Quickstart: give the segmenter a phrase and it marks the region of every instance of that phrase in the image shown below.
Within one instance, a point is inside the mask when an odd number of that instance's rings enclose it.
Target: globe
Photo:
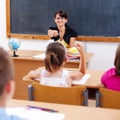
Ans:
[[[12,38],[8,40],[8,45],[11,51],[12,50],[13,51],[13,55],[11,56],[15,57],[18,57],[18,55],[16,55],[16,52],[20,46],[20,40],[15,38]]]

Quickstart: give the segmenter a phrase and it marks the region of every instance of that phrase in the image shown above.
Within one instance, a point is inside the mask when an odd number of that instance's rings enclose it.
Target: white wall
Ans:
[[[110,69],[108,68],[115,66],[113,65],[114,61],[114,58],[116,50],[118,43],[114,43],[110,42],[108,43],[102,42],[98,43],[100,42],[96,42],[92,43],[94,42],[90,42],[88,43],[87,44],[87,51],[90,52],[94,53],[94,56],[91,61],[90,64],[89,68],[92,69],[104,69],[102,70]]]
[[[89,69],[94,69],[98,70],[101,69],[105,70],[111,67],[113,67],[114,56],[116,48],[118,44],[119,43],[105,42],[107,43],[103,42],[87,42],[85,43],[84,43],[86,50],[86,52],[90,52],[94,53],[94,57],[91,60],[89,65]],[[9,49],[8,47],[6,35],[6,3],[5,5],[6,0],[0,0],[0,46],[4,47],[7,51]],[[21,48],[19,49],[23,49],[30,50],[28,49],[37,50],[45,50],[45,48],[47,41],[41,40],[21,40]]]

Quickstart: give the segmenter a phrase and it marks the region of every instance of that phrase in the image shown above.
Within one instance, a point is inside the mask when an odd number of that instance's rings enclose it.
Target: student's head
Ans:
[[[115,57],[114,64],[117,70],[116,72],[118,76],[119,74],[120,76],[120,43],[117,48]]]
[[[54,16],[54,20],[57,25],[60,25],[58,24],[62,25],[65,25],[66,24],[68,20],[68,16],[66,12],[67,11],[62,10],[58,10],[58,12],[57,10]],[[60,24],[60,23],[61,23],[62,24]]]
[[[53,42],[49,44],[48,45],[46,51],[46,57],[44,61],[46,70],[50,72],[53,72],[57,70],[62,66],[63,66],[65,61],[66,61],[66,50],[64,46],[62,46],[64,45],[58,42]]]
[[[12,97],[14,92],[14,86],[15,88],[14,83],[14,69],[13,62],[10,56],[4,49],[0,47],[0,99],[2,98],[7,99]]]

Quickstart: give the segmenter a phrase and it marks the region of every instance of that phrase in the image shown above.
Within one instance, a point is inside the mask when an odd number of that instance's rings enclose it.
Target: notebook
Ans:
[[[12,107],[14,108],[6,108],[6,115],[11,115],[16,116],[22,119],[27,120],[49,120],[47,119],[52,120],[64,120],[65,114],[56,112],[46,112],[42,110],[34,109],[29,109],[17,107]]]
[[[37,55],[33,56],[33,58],[38,59],[44,59],[45,57],[45,53],[44,53]]]
[[[72,84],[82,85],[85,84],[85,83],[91,75],[90,74],[86,74],[79,80],[74,80],[73,79]]]

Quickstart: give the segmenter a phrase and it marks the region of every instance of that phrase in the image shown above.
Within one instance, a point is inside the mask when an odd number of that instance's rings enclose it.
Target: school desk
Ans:
[[[40,66],[43,66],[44,64],[43,59],[41,58],[35,59],[37,58],[33,58],[33,56],[39,55],[45,52],[43,51],[29,50],[19,50],[15,53],[19,55],[19,57],[14,57],[14,61],[20,61],[21,62],[25,61],[27,66],[27,63],[29,66],[29,63],[34,64],[34,67],[36,64],[36,68]],[[78,68],[79,66],[79,60],[68,60],[65,66],[67,68]],[[87,53],[85,54],[85,58],[87,69],[89,64],[89,63],[92,57],[93,57],[93,53]],[[13,54],[12,51],[10,51],[8,52],[12,55]]]
[[[43,59],[34,59],[33,56],[38,55],[43,53],[43,51],[26,50],[25,50],[19,50],[15,53],[19,55],[19,57],[13,57],[14,64],[15,66],[15,74],[16,88],[14,96],[15,99],[28,99],[27,94],[27,87],[28,83],[24,83],[22,79],[23,77],[24,76],[31,70],[35,69],[41,66],[45,66],[44,65]],[[69,60],[66,65],[65,67],[72,68],[78,68],[79,64],[79,61],[71,60]],[[85,57],[86,59],[86,64],[88,65],[93,55],[92,53],[86,53]],[[10,55],[11,54],[12,56],[12,51],[8,51]],[[24,92],[24,93],[22,92],[23,90]]]
[[[102,74],[106,71],[100,70],[86,70],[86,74],[90,74],[90,76],[86,81],[85,83],[81,84],[74,84],[76,83],[72,84],[75,86],[79,85],[83,85],[87,87],[87,88],[98,89],[101,87],[102,87],[101,81],[100,81]],[[29,78],[28,77],[27,75],[23,77],[23,81],[28,82],[29,83],[35,81]],[[67,70],[73,71],[77,71],[77,69],[69,69]]]
[[[103,70],[87,70],[87,74],[90,74],[90,76],[87,80],[83,85],[85,85],[87,88],[89,92],[88,96],[89,94],[89,99],[95,99],[96,95],[96,91],[99,90],[100,87],[104,87],[103,86],[101,83],[101,77],[105,71]],[[75,85],[77,84],[72,84]]]
[[[89,107],[79,106],[69,105],[57,104],[49,103],[41,102],[37,102],[22,100],[15,100],[14,99],[10,100],[7,104],[7,107],[26,107],[28,105],[40,107],[56,110],[58,110],[59,113],[61,113],[65,114],[65,116],[64,120],[81,120],[79,119],[84,120],[120,120],[120,110],[114,109],[107,109],[101,108]]]
[[[100,80],[102,75],[105,71],[103,70],[86,70],[86,74],[89,74],[90,76],[86,81],[81,84],[75,84],[75,83],[71,85],[76,86],[82,85],[87,87],[86,88],[89,90],[89,98],[91,99],[95,99],[95,94],[97,90],[101,87],[103,87]],[[27,75],[23,77],[23,81],[26,81],[24,82],[29,84],[33,82],[33,80],[29,78],[28,77]],[[68,68],[68,70],[72,71],[76,71],[79,69],[72,69]],[[37,80],[36,82],[38,82]]]
[[[90,76],[87,80],[83,85],[85,85],[87,88],[98,89],[101,87],[102,87],[101,80],[100,82],[101,78],[101,77],[105,71],[103,70],[89,70],[89,69],[85,72],[88,74],[90,74]],[[72,85],[76,85],[78,84],[74,84]]]

